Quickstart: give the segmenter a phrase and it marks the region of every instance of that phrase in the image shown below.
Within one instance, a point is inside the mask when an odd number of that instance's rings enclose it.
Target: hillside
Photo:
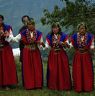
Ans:
[[[40,22],[40,19],[43,14],[43,11],[46,7],[46,9],[53,10],[54,5],[59,5],[61,7],[63,6],[62,2],[59,1],[61,0],[0,0],[0,14],[3,14],[5,18],[5,22],[11,25],[12,25],[14,31],[14,35],[15,35],[19,32],[18,31],[22,24],[21,22],[21,18],[22,16],[27,14],[28,15],[31,17],[35,18],[37,24],[37,28],[43,32],[44,30],[46,33],[47,29],[46,31],[47,28],[44,27],[44,29]]]

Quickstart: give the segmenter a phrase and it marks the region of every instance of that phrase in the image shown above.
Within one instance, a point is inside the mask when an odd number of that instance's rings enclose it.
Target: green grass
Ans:
[[[31,90],[27,90],[23,89],[21,75],[21,65],[19,61],[19,58],[18,57],[14,58],[16,59],[17,71],[18,77],[18,81],[19,79],[18,85],[16,89],[12,89],[7,91],[8,90],[0,90],[0,96],[95,96],[95,90],[89,93],[78,93],[74,92],[73,88],[72,90],[68,92],[69,91],[61,91],[51,90],[47,89],[46,84],[46,76],[47,68],[47,64],[46,60],[44,61],[43,62],[43,67],[44,71],[43,69],[44,73],[44,85],[42,89]],[[70,70],[72,68],[70,64]],[[94,64],[94,68],[95,70],[95,66]]]

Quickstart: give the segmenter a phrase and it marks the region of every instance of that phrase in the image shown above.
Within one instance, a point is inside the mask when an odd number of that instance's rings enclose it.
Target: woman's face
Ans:
[[[35,26],[31,24],[30,24],[27,26],[30,31],[34,31],[35,30]]]
[[[57,27],[52,28],[53,33],[56,34],[59,32],[59,27],[55,26]]]
[[[79,32],[82,36],[83,35],[86,33],[86,30],[85,26],[81,25],[79,28]]]

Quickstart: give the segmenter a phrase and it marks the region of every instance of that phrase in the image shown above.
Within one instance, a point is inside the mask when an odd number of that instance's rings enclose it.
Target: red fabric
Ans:
[[[51,46],[50,41],[47,37],[46,40],[48,42],[49,46]]]
[[[69,67],[68,58],[65,51],[63,49],[57,53],[53,50],[55,49],[51,49],[48,60],[48,72],[47,77],[48,81],[47,84],[49,89],[60,90],[69,90],[71,87],[71,82],[70,74],[69,70],[70,72]]]
[[[24,88],[27,89],[41,88],[42,86],[42,80],[43,82],[42,77],[42,64],[41,57],[39,49],[33,50],[32,50],[28,48],[24,48],[23,51],[23,65],[22,69],[23,73],[23,78]]]
[[[37,41],[40,41],[42,36],[41,34],[37,39]]]
[[[13,53],[12,52],[12,48],[10,46],[6,46],[2,49],[0,49],[0,86],[12,85],[16,85],[17,84],[17,80],[16,67],[14,60]]]
[[[89,49],[94,39],[94,36],[93,36],[90,41],[86,47],[88,49]]]
[[[77,50],[74,56],[73,65],[73,75],[74,87],[75,91],[79,92],[84,91],[89,91],[93,90],[93,78],[94,80],[93,75],[94,77],[93,71],[93,67],[90,53],[88,52],[89,53],[84,53],[82,54],[78,51]]]

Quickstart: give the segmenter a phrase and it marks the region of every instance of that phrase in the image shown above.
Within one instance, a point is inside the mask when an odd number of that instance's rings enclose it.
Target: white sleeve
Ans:
[[[45,46],[43,49],[44,50],[51,48],[50,47],[47,40],[46,39]]]
[[[43,42],[43,37],[41,36],[40,42]]]
[[[68,45],[69,44],[69,40],[68,39],[65,41]]]
[[[21,38],[21,34],[16,35],[18,36],[12,38],[11,41],[15,42],[19,42]]]
[[[71,42],[69,44],[71,49],[73,46]]]
[[[11,29],[10,28],[10,32],[8,33],[10,33],[9,37],[13,37],[13,33]]]
[[[46,48],[41,45],[37,47],[39,47],[39,49],[45,50]],[[44,43],[43,40],[43,36],[42,38],[41,36],[40,43]]]
[[[41,35],[40,42],[40,43],[43,42],[43,37]],[[41,45],[37,46],[40,48],[43,48],[43,46]]]
[[[13,33],[11,29],[9,30],[9,34],[10,32],[9,37],[5,37],[5,41],[10,42],[13,37]]]
[[[71,42],[69,42],[68,38],[65,42],[70,46],[71,49],[73,46]]]
[[[50,48],[48,41],[46,40],[45,44],[45,48]]]
[[[19,42],[19,41],[21,38],[21,34],[19,34],[15,37],[11,34],[10,36],[5,38],[6,41],[9,42]]]
[[[94,49],[94,40],[93,38],[90,48],[93,49]]]

